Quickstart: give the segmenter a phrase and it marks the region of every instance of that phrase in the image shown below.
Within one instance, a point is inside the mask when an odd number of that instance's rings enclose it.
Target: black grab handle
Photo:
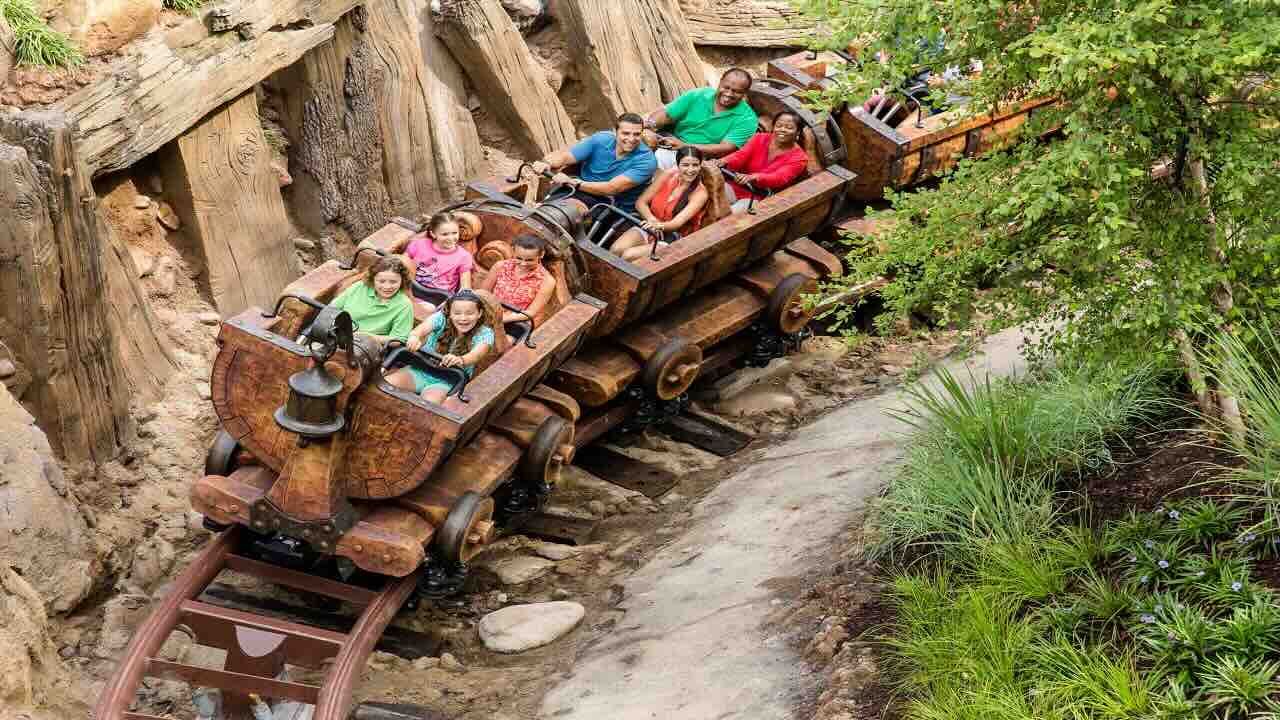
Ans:
[[[440,365],[444,357],[433,351],[422,348],[417,351],[411,351],[398,340],[388,341],[388,348],[394,343],[400,345],[387,354],[382,365],[384,371],[391,368],[402,356],[407,358],[409,364],[419,364],[428,372],[436,372],[448,375],[455,376],[446,397],[456,394],[459,400],[464,403],[469,403],[470,399],[465,393],[465,389],[468,379],[464,371],[458,368],[448,368]]]

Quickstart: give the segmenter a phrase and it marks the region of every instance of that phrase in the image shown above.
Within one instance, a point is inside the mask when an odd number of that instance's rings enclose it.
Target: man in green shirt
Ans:
[[[740,68],[732,68],[724,73],[717,88],[700,88],[686,92],[664,107],[652,113],[646,118],[644,139],[655,151],[659,167],[664,169],[675,166],[675,150],[685,145],[695,145],[707,159],[722,157],[735,151],[747,143],[757,130],[757,116],[746,99],[753,80],[748,72]],[[662,138],[660,147],[656,129],[673,126],[674,138]]]

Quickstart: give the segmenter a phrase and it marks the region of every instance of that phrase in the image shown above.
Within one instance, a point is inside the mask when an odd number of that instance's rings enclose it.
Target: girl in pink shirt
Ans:
[[[415,280],[424,287],[437,289],[452,294],[463,288],[471,288],[471,275],[474,265],[473,257],[466,249],[459,246],[460,228],[457,218],[451,213],[445,212],[433,215],[429,221],[426,233],[415,238],[406,248],[406,255],[416,263]]]

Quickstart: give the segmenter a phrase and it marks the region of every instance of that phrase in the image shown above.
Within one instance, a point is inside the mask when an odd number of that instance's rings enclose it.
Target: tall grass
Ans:
[[[1036,536],[1054,524],[1057,487],[1065,480],[1110,462],[1110,445],[1136,426],[1164,411],[1164,374],[1153,366],[1116,363],[1094,368],[1078,366],[1052,370],[1034,382],[986,381],[967,386],[949,372],[940,372],[937,387],[923,384],[910,391],[909,408],[899,416],[915,431],[901,467],[881,499],[877,520],[881,534],[880,555],[910,549],[934,551],[959,560],[987,541],[1009,543]]]
[[[50,28],[38,11],[33,0],[0,0],[0,19],[8,25],[15,37],[15,55],[19,64],[52,67],[76,67],[85,60],[80,50],[74,46],[66,36]]]

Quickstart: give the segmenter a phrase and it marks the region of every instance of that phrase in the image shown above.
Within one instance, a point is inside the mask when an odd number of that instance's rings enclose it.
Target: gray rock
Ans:
[[[580,603],[564,601],[509,606],[488,614],[479,622],[478,629],[481,640],[488,649],[502,653],[516,653],[547,645],[562,637],[576,627],[585,616],[585,609]]]
[[[201,400],[207,401],[211,399],[211,389],[207,383],[201,383],[196,385],[196,391]]]
[[[300,237],[292,240],[294,247],[299,250],[308,251],[314,249],[316,245],[315,242],[309,239]]]
[[[454,671],[462,671],[466,669],[464,665],[451,653],[445,652],[439,657],[439,666],[444,669]]]
[[[547,13],[547,2],[543,0],[501,0],[501,4],[522,33],[529,33],[543,26],[548,22]]]
[[[221,322],[221,316],[216,312],[211,311],[198,314],[197,318],[199,322],[205,325],[219,325]]]
[[[717,410],[729,416],[744,417],[766,412],[795,410],[799,404],[799,399],[784,388],[777,388],[766,385],[761,385],[744,392],[730,400],[722,402],[717,405]]]
[[[0,358],[0,378],[7,378],[16,374],[17,369],[14,363],[10,360],[6,358]]]
[[[134,204],[135,209],[146,209],[150,207],[151,203],[150,197],[140,194],[135,197]]]
[[[172,296],[176,289],[177,277],[176,265],[173,259],[169,257],[162,257],[157,262],[153,277],[153,286],[155,294],[162,297]]]
[[[541,542],[530,546],[534,553],[543,558],[554,561],[566,560],[581,554],[582,549],[578,547],[557,543]]]
[[[544,575],[554,566],[554,562],[545,558],[522,556],[517,556],[494,561],[485,566],[496,575],[504,585],[517,585],[527,583]]]
[[[734,398],[755,386],[765,383],[779,384],[795,372],[794,362],[787,358],[774,358],[763,368],[748,367],[730,374],[712,384],[703,396],[712,400],[727,401]]]
[[[155,264],[155,260],[153,256],[142,248],[130,247],[129,251],[134,263],[138,278],[143,278],[152,274]]]

